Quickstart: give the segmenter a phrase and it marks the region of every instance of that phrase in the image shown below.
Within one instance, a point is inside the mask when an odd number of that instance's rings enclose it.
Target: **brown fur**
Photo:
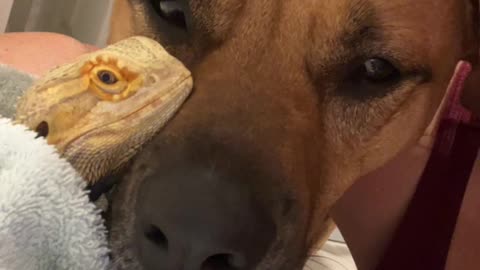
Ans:
[[[111,43],[134,33],[157,39],[192,70],[195,82],[194,93],[177,116],[138,159],[114,199],[118,205],[113,211],[112,241],[114,255],[120,263],[136,256],[129,246],[134,240],[130,237],[119,239],[114,232],[132,231],[131,225],[135,217],[131,213],[139,185],[149,172],[164,169],[170,158],[177,160],[176,166],[186,159],[215,162],[217,170],[230,170],[228,160],[253,174],[252,183],[270,201],[264,203],[274,217],[278,228],[276,241],[258,269],[299,269],[311,247],[324,239],[333,226],[328,215],[331,206],[357,178],[383,165],[400,151],[418,140],[431,120],[441,100],[457,61],[471,56],[478,49],[473,43],[475,35],[472,25],[473,18],[469,1],[405,0],[382,1],[378,0],[295,1],[287,0],[231,0],[189,0],[193,20],[188,34],[169,29],[155,14],[146,0],[117,0],[112,22]],[[358,58],[380,56],[391,58],[404,75],[404,81],[393,89],[380,89],[380,95],[371,85],[359,86],[348,82],[348,70],[361,63]],[[136,269],[132,262],[127,269]]]

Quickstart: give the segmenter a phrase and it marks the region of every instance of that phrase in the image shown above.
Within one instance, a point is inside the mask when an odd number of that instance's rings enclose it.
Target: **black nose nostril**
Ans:
[[[143,180],[137,195],[135,227],[135,247],[139,262],[145,269],[235,270],[254,269],[261,265],[277,233],[277,228],[269,209],[269,201],[257,197],[257,189],[249,186],[247,181],[226,175],[223,177],[209,167],[187,166],[172,164],[166,159],[166,164],[156,169],[159,173],[153,173]],[[290,205],[286,203],[287,213]]]
[[[158,247],[165,249],[168,249],[168,240],[164,233],[157,227],[153,225],[150,225],[148,229],[145,232],[145,237],[153,243]]]
[[[204,270],[236,270],[243,269],[246,267],[246,263],[244,259],[242,257],[231,254],[215,254],[217,255],[210,256],[203,264],[201,269]]]

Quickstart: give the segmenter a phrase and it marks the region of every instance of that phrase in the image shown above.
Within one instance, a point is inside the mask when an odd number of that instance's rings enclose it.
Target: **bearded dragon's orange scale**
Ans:
[[[126,67],[124,67],[121,69],[121,73],[123,74],[127,81],[132,81],[138,78],[140,75],[139,73],[131,71]]]
[[[82,67],[80,71],[81,75],[85,75],[89,73],[94,66],[94,65],[95,64],[90,61],[88,62]]]

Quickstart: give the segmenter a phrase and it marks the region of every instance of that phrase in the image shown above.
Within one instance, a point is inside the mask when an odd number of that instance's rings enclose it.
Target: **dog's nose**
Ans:
[[[140,189],[137,204],[137,219],[136,228],[139,257],[145,269],[166,270],[242,270],[253,269],[265,255],[275,234],[275,227],[271,217],[262,208],[261,204],[255,197],[255,192],[251,191],[246,184],[241,181],[227,180],[215,174],[213,168],[196,170],[189,167],[189,170],[175,170],[159,175],[153,175],[146,179]]]

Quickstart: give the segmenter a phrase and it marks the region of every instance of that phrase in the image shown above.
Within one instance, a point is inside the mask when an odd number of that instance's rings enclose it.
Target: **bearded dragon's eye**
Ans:
[[[118,82],[118,77],[117,79],[116,75],[109,71],[106,70],[102,70],[97,73],[99,80],[108,85],[112,85]]]
[[[100,99],[106,101],[110,101],[117,102],[128,98],[135,94],[141,86],[143,82],[142,77],[139,73],[131,71],[117,60],[113,58],[111,59],[104,59],[98,57],[94,60],[92,60],[86,64],[82,70],[82,73],[85,74],[89,84],[88,89]]]

